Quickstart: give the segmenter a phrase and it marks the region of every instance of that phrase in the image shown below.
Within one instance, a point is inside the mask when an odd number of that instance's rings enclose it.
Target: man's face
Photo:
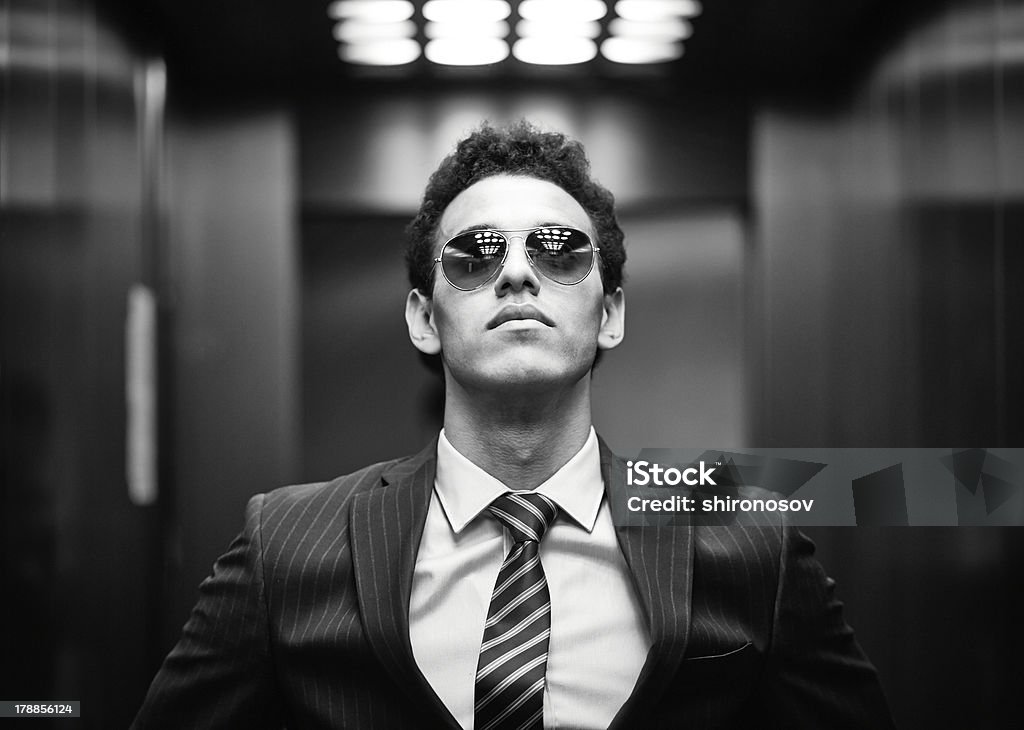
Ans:
[[[522,234],[513,232],[503,268],[485,285],[473,291],[460,291],[449,284],[437,269],[431,299],[412,291],[406,310],[413,344],[426,353],[441,352],[446,374],[467,389],[541,388],[577,382],[589,372],[598,348],[609,349],[622,340],[624,307],[621,289],[605,296],[597,262],[584,281],[574,285],[557,284],[536,270],[527,257]],[[529,177],[499,175],[480,180],[456,197],[441,216],[435,257],[439,254],[443,242],[464,231],[478,229],[518,230],[559,224],[580,229],[596,240],[595,231],[587,213],[574,198],[553,183]]]

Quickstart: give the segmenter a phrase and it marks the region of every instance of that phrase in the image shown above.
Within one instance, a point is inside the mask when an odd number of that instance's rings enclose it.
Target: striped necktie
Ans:
[[[475,730],[543,730],[543,696],[550,630],[550,596],[539,556],[539,542],[557,514],[557,507],[549,498],[534,492],[516,492],[503,494],[490,505],[489,510],[510,532],[514,543],[498,573],[486,620],[475,683]]]

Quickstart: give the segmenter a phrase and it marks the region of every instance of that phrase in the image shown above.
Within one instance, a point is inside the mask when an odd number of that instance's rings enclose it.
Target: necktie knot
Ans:
[[[500,496],[491,503],[489,510],[510,532],[514,543],[529,541],[539,542],[557,515],[558,508],[553,501],[541,494],[534,492],[509,492]]]

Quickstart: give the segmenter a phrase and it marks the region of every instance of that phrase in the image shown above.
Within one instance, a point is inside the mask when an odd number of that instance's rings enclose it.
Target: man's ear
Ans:
[[[624,337],[625,311],[624,291],[619,287],[613,293],[604,295],[602,323],[598,335],[597,345],[599,349],[604,350],[612,349],[620,344]]]
[[[432,312],[432,298],[425,295],[417,289],[412,289],[408,295],[405,314],[410,338],[415,347],[426,355],[436,355],[440,353],[440,340],[434,322]]]

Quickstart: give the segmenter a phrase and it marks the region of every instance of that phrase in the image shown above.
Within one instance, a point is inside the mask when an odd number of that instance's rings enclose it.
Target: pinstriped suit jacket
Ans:
[[[415,664],[409,639],[408,608],[414,565],[434,481],[436,442],[416,456],[375,465],[327,483],[285,488],[252,498],[247,508],[245,528],[200,587],[201,596],[178,643],[155,678],[133,728],[361,728],[458,728]],[[793,528],[764,525],[739,527],[649,526],[616,530],[644,608],[653,644],[635,688],[613,723],[613,728],[885,728],[893,725],[873,667],[859,649],[832,593],[832,584],[813,557],[813,544]],[[623,483],[624,464],[601,443],[604,484]]]

